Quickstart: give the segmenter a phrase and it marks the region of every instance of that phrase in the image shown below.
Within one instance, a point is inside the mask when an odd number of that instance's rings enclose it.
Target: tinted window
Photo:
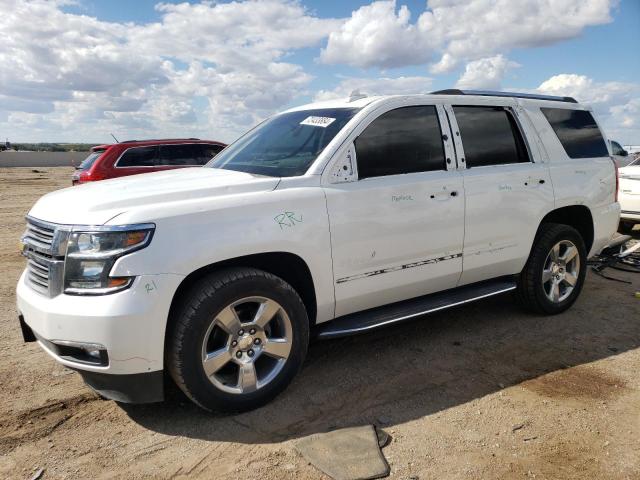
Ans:
[[[105,151],[106,150],[100,150],[96,151],[93,151],[78,165],[77,170],[88,170],[95,162]]]
[[[151,166],[155,166],[157,161],[157,147],[153,146],[148,147],[136,147],[127,149],[117,163],[117,167],[130,167]]]
[[[625,156],[628,154],[624,149],[618,142],[612,141],[611,140],[612,154],[614,155]]]
[[[203,154],[201,146],[197,144],[178,144],[174,145],[159,145],[159,165],[166,166],[204,165],[210,158],[203,160],[202,158]]]
[[[274,116],[246,134],[215,157],[209,166],[213,168],[219,168],[280,177],[296,176],[304,174],[322,151],[359,109],[341,109],[319,109],[289,112]]]
[[[577,110],[550,108],[541,108],[541,110],[549,122],[569,157],[574,158],[588,158],[608,156],[607,147],[600,131],[593,117],[590,112],[582,110]]]
[[[442,136],[435,106],[416,106],[396,109],[382,115],[371,123],[355,141],[359,179],[363,178],[446,169]]]
[[[219,145],[201,144],[202,150],[202,157],[205,158],[204,164],[210,160],[218,154],[224,147]]]
[[[504,107],[465,106],[457,106],[453,108],[460,132],[462,140],[466,164],[467,168],[481,166],[516,163],[529,161],[525,145],[514,118]]]

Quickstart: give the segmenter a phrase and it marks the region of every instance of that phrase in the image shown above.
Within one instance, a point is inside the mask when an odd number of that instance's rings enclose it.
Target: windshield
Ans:
[[[76,168],[78,170],[86,170],[90,168],[99,157],[103,154],[105,150],[98,150],[90,153]]]
[[[290,112],[275,116],[262,123],[225,149],[209,163],[207,167],[239,171],[268,176],[283,177],[303,175],[327,145],[359,109],[339,108],[341,109],[318,109]]]

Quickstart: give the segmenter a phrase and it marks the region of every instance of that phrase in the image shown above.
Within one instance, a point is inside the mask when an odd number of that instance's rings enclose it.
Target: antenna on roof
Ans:
[[[120,143],[116,137],[111,132],[110,134],[114,139],[116,142],[116,143]]]
[[[359,89],[355,89],[350,93],[348,101],[350,103],[357,100],[364,98],[368,97],[367,96],[366,94],[360,92]]]

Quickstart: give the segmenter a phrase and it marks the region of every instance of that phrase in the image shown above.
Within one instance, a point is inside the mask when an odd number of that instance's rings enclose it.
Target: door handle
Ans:
[[[546,180],[544,179],[539,179],[535,180],[529,176],[524,183],[525,186],[529,186],[530,185],[534,186],[534,184],[541,184],[539,185],[545,184]]]
[[[431,194],[430,197],[432,199],[438,199],[445,200],[451,197],[455,197],[459,194],[458,193],[457,191],[453,191],[449,192],[443,191],[444,192],[439,192],[435,194]]]

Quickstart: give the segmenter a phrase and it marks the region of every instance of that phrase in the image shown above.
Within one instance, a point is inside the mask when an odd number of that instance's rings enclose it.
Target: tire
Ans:
[[[519,277],[517,292],[523,306],[530,311],[541,314],[554,315],[565,311],[575,302],[583,286],[586,274],[587,253],[583,238],[574,228],[563,224],[546,223],[541,225],[535,240],[528,260]],[[567,261],[574,251],[568,256],[571,247],[575,248],[575,255]],[[555,253],[551,251],[555,246],[559,249]]]
[[[260,270],[249,268],[229,268],[209,275],[203,278],[185,295],[168,332],[166,362],[170,375],[178,387],[195,403],[206,410],[239,412],[254,409],[267,403],[284,390],[301,368],[307,351],[309,340],[309,323],[305,306],[296,291],[281,278]]]

